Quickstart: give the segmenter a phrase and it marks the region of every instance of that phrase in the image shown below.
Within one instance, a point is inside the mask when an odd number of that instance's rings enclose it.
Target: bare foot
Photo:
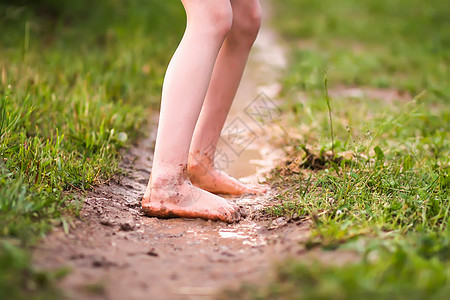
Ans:
[[[260,194],[265,193],[268,189],[268,187],[263,185],[247,185],[232,177],[222,171],[216,169],[213,164],[212,160],[205,155],[191,153],[188,167],[188,171],[191,182],[196,186],[202,189],[213,193],[233,195],[256,194]]]
[[[142,203],[143,212],[148,216],[165,218],[172,217],[201,218],[211,220],[219,220],[230,223],[239,221],[241,217],[239,207],[218,196],[202,190],[192,185],[187,178],[177,179],[157,179],[153,180],[152,188],[148,190],[144,196]]]

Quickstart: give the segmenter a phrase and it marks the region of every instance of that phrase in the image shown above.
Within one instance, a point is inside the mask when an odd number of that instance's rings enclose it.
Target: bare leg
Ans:
[[[187,164],[189,149],[193,133],[210,81],[214,64],[225,37],[230,29],[232,18],[230,0],[181,0],[187,13],[187,27],[183,38],[170,63],[165,77],[162,94],[161,110],[154,157],[152,175],[143,199],[142,207],[145,213],[150,216],[163,217],[193,217],[230,222],[237,221],[240,217],[238,207],[217,196],[193,186],[190,182],[187,173]]]
[[[195,129],[190,151],[188,170],[192,183],[201,188],[215,193],[230,194],[234,195],[249,194],[265,192],[267,188],[260,186],[248,186],[233,178],[221,170],[217,170],[214,166],[214,157],[218,141],[226,119],[240,82],[248,57],[249,53],[260,27],[261,12],[259,0],[231,0],[233,15],[233,22],[232,27],[226,38],[220,51],[213,72],[210,85]]]

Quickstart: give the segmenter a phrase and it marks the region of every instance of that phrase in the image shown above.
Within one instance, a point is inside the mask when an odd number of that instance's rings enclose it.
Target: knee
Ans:
[[[233,14],[230,4],[226,5],[218,5],[211,13],[211,17],[209,27],[213,34],[219,38],[224,39],[231,29],[233,22]]]
[[[198,9],[192,9],[188,14],[188,26],[195,27],[197,31],[200,31],[214,39],[221,40],[225,39],[225,38],[231,29],[233,21],[233,12],[229,0],[217,0],[215,1],[200,1],[199,4],[202,8]]]
[[[261,21],[262,17],[261,13],[261,9],[258,1],[247,0],[249,3],[248,7],[240,12],[234,15],[233,23],[229,35],[234,42],[242,45],[251,47],[257,36],[261,26]]]

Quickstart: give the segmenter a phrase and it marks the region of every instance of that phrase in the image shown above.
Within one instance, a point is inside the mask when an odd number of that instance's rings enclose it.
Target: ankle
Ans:
[[[150,185],[152,190],[157,189],[169,189],[178,187],[189,181],[188,173],[185,167],[182,171],[173,171],[173,170],[166,172],[156,174],[152,174]]]
[[[192,174],[193,173],[198,174],[205,173],[214,168],[214,160],[209,156],[205,154],[202,154],[198,152],[194,152],[189,154],[188,167],[187,166],[188,172],[188,173]]]

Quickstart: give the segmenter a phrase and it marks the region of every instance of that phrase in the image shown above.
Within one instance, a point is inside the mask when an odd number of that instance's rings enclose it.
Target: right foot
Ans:
[[[201,218],[209,220],[219,220],[230,223],[237,222],[241,217],[239,207],[233,203],[231,203],[220,197],[198,188],[192,185],[189,180],[185,179],[181,180],[171,179],[157,179],[152,181],[152,188],[148,190],[144,196],[142,203],[142,207],[144,212],[147,216],[167,218],[172,217]]]
[[[215,168],[213,161],[208,155],[201,154],[197,153],[190,153],[190,160],[188,168],[188,171],[191,182],[196,186],[202,189],[213,193],[240,196],[238,195],[257,194],[262,194],[268,191],[268,186],[262,185],[247,185],[232,177],[221,170]]]

